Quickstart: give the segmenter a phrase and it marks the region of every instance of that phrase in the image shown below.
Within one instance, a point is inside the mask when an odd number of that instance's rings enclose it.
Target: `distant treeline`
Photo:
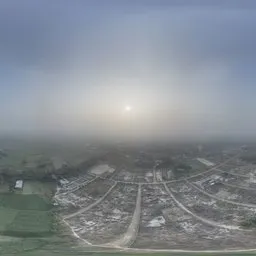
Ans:
[[[55,169],[52,164],[48,163],[43,165],[39,165],[35,168],[27,168],[22,170],[22,171],[11,168],[6,167],[1,169],[0,171],[0,175],[2,179],[8,181],[8,180],[17,179],[35,180],[50,181],[54,180],[55,178],[64,177],[76,176],[78,174],[87,170],[91,167],[95,165],[99,161],[99,157],[94,157],[92,158],[87,160],[77,166],[74,166],[66,165],[59,169]]]

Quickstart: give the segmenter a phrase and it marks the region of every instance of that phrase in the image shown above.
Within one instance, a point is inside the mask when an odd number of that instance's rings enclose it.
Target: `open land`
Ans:
[[[7,178],[3,175],[1,180],[0,203],[0,230],[3,240],[37,237],[41,239],[51,238],[53,240],[61,237],[86,251],[115,250],[121,250],[130,253],[139,253],[151,251],[160,252],[190,252],[200,251],[209,252],[254,250],[256,246],[255,238],[256,232],[256,164],[244,161],[241,156],[241,149],[237,148],[211,153],[210,149],[183,153],[169,154],[167,150],[160,153],[151,149],[138,151],[134,149],[104,152],[90,160],[82,161],[81,156],[72,161],[59,156],[44,156],[20,157],[15,152],[13,169],[20,162],[24,169],[19,168],[17,177],[12,173],[11,178]],[[31,179],[31,166],[42,170],[45,165],[45,172],[43,180]],[[11,187],[16,178],[25,180],[22,191],[17,191]],[[35,159],[40,159],[39,168]],[[5,160],[2,164],[5,166],[9,163]],[[52,246],[46,242],[43,247]],[[36,240],[40,245],[42,240]]]

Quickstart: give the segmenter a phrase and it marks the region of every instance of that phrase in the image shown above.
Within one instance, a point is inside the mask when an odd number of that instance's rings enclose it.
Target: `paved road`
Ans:
[[[165,183],[167,184],[181,181],[185,181],[193,178],[202,176],[208,173],[210,173],[214,171],[222,171],[217,168],[224,166],[225,165],[232,160],[238,157],[240,155],[238,154],[234,156],[225,161],[224,162],[214,166],[208,170],[203,172],[201,172],[186,178],[182,178],[174,180],[166,181]],[[116,180],[112,178],[108,178],[100,177],[99,178],[113,181],[124,184],[144,185],[158,185],[163,183],[161,182],[154,181],[152,182],[138,182],[128,181]],[[153,177],[155,181],[156,179],[156,174],[154,169],[153,171]],[[222,172],[224,172],[223,170]]]
[[[135,241],[137,234],[140,222],[141,208],[141,187],[139,184],[138,190],[136,204],[136,208],[135,208],[132,220],[126,232],[118,239],[112,242],[105,244],[105,246],[116,247],[127,247],[129,246]]]
[[[256,208],[256,205],[254,204],[247,204],[236,202],[221,198],[211,194],[200,188],[192,183],[188,181],[186,181],[187,183],[197,190],[206,195],[214,199],[225,202],[231,204],[240,206],[250,208]]]
[[[194,256],[197,254],[204,254],[202,255],[208,254],[209,256],[216,255],[224,256],[225,255],[234,256],[234,254],[239,253],[251,253],[250,255],[256,255],[252,253],[256,253],[256,248],[254,249],[235,249],[215,250],[192,250],[172,249],[151,249],[131,248],[118,248],[118,250],[106,246],[101,249],[97,252],[106,253],[114,253],[118,252],[133,253],[177,253],[181,255],[185,253],[190,254]],[[95,252],[95,250],[91,250],[91,251],[86,250],[87,253],[91,252],[91,253]],[[106,247],[106,250],[101,250]],[[113,249],[112,251],[108,249]],[[96,248],[99,246],[95,246]]]
[[[164,185],[167,192],[170,196],[175,202],[179,208],[186,212],[198,220],[211,226],[221,228],[234,230],[238,230],[241,229],[237,226],[231,225],[227,225],[221,224],[217,222],[206,219],[195,214],[185,207],[182,203],[178,201],[171,191],[169,189],[165,183]]]
[[[250,178],[250,176],[248,175],[235,173],[231,172],[218,169],[215,169],[220,172],[229,174],[234,176],[246,178]]]

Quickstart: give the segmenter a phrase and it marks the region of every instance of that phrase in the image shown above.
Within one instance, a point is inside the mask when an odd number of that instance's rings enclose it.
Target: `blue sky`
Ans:
[[[255,1],[209,1],[205,1],[124,0],[94,1],[62,0],[51,1],[45,0],[1,0],[0,5],[0,80],[0,116],[2,123],[0,131],[9,133],[26,132],[39,134],[45,132],[58,132],[111,137],[125,137],[129,136],[151,138],[205,137],[228,136],[250,137],[256,135],[256,122],[254,112],[256,105],[254,98],[256,94],[255,80],[256,54],[255,48],[256,6]],[[133,108],[130,114],[122,112],[127,104]]]

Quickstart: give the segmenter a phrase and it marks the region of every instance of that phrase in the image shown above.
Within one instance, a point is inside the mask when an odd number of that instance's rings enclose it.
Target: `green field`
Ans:
[[[46,211],[24,210],[20,210],[0,207],[0,234],[4,235],[20,237],[34,236],[32,237],[51,235],[53,232],[53,227],[54,217],[51,211]]]
[[[41,162],[49,161],[48,158],[40,154],[36,154],[32,152],[34,151],[24,150],[25,149],[21,150],[15,150],[7,151],[7,156],[1,158],[0,161],[0,167],[8,167],[19,168],[23,167],[27,165],[31,165],[32,168],[34,166]]]
[[[51,209],[52,207],[53,206],[42,197],[34,194],[27,195],[12,193],[3,193],[5,194],[0,194],[0,207],[10,208],[18,210],[30,210],[47,211]]]
[[[0,232],[3,233],[1,232],[5,231],[7,225],[11,224],[14,220],[16,216],[19,211],[17,210],[7,208],[3,207],[0,207]]]
[[[24,186],[23,188],[22,195],[30,195],[35,194],[43,196],[45,198],[51,198],[54,194],[55,189],[56,185],[54,182],[43,182],[31,180],[24,182]]]
[[[21,237],[30,236],[41,236],[50,235],[52,230],[52,218],[53,220],[51,213],[47,212],[33,211],[19,211],[16,215],[12,222],[10,224],[6,225],[5,230],[3,234],[11,236],[23,236]]]
[[[52,235],[53,231],[54,222],[55,218],[52,212],[52,205],[48,197],[44,196],[46,194],[50,191],[49,187],[42,184],[37,183],[33,183],[31,187],[29,182],[27,187],[31,191],[26,191],[27,193],[31,192],[31,194],[25,194],[25,195],[18,193],[0,193],[0,233],[3,235],[18,237],[41,237],[45,236]]]

